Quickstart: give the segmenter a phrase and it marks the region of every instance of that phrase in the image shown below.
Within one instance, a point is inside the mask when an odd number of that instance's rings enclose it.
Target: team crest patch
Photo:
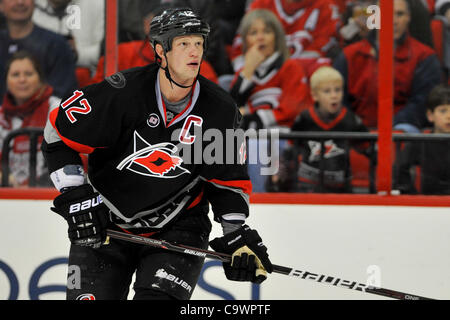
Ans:
[[[109,83],[109,84],[115,88],[119,89],[124,88],[126,84],[126,80],[124,76],[121,72],[118,72],[104,79]]]
[[[150,114],[147,120],[147,125],[152,128],[153,128],[157,127],[160,123],[160,119],[158,115],[155,113],[151,113],[153,114]]]
[[[144,139],[135,131],[134,136],[134,152],[122,160],[116,168],[120,170],[126,169],[138,174],[146,176],[162,178],[175,178],[185,173],[189,173],[189,171],[181,166],[183,162],[182,158],[175,155],[177,148],[174,144],[165,142],[152,145]]]
[[[75,299],[78,300],[96,300],[95,296],[93,294],[89,293],[85,293],[80,295]]]

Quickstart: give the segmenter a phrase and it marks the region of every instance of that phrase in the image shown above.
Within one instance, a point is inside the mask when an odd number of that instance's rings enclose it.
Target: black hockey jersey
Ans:
[[[75,91],[71,96],[64,99],[59,108],[50,113],[50,121],[64,144],[77,152],[89,154],[88,180],[101,195],[104,201],[115,215],[130,225],[142,228],[162,228],[185,209],[210,202],[217,222],[223,214],[248,214],[248,203],[251,185],[242,156],[243,146],[225,146],[225,138],[228,132],[238,127],[240,114],[232,98],[215,84],[200,76],[194,85],[189,103],[183,111],[168,122],[166,111],[159,87],[158,66],[153,64],[120,72],[100,83]],[[224,138],[223,143],[214,145],[211,136]],[[234,156],[229,156],[226,152],[234,152]]]
[[[348,184],[351,174],[348,154],[349,150],[345,140],[339,140],[330,138],[324,142],[324,184],[325,190],[336,192],[348,192]],[[326,122],[321,118],[316,107],[312,106],[300,114],[292,127],[292,131],[316,131],[320,132],[329,131],[342,131],[367,132],[367,129],[356,115],[344,107],[336,117],[330,121]],[[320,140],[309,139],[304,140],[296,140],[294,148],[296,156],[286,156],[296,162],[295,166],[297,174],[297,178],[300,184],[308,184],[316,186],[319,184],[320,172],[321,144]],[[301,158],[300,163],[297,163],[297,158]],[[367,147],[366,143],[363,147]]]

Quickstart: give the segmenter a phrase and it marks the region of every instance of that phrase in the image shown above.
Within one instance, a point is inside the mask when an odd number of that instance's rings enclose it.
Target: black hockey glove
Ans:
[[[216,238],[210,242],[210,245],[215,251],[232,255],[232,263],[223,263],[224,270],[227,279],[237,281],[250,281],[256,283],[262,283],[267,277],[267,272],[271,273],[273,269],[272,265],[268,257],[267,249],[263,244],[261,239],[256,230],[250,229],[247,225],[243,225],[240,229],[227,234],[220,238]]]
[[[71,243],[82,246],[87,246],[97,248],[106,240],[106,227],[109,221],[108,216],[109,210],[103,202],[100,195],[94,191],[91,185],[84,184],[73,188],[61,194],[54,199],[52,210],[65,218],[69,225],[68,234]]]

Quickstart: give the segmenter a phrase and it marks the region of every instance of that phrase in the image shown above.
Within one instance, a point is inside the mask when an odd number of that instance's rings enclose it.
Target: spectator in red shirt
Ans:
[[[256,129],[275,127],[290,127],[301,110],[307,107],[311,101],[309,95],[309,91],[303,67],[297,59],[290,59],[284,38],[284,31],[276,16],[271,11],[263,9],[249,11],[242,20],[240,27],[240,33],[243,39],[243,49],[245,61],[243,67],[235,73],[230,92],[244,115],[244,125],[246,129],[250,127]]]
[[[411,20],[409,2],[405,0],[394,0],[394,38],[395,42],[394,65],[394,129],[410,132],[417,132],[428,123],[425,114],[425,101],[431,89],[442,81],[442,74],[440,62],[434,50],[410,36],[408,32],[408,28]],[[345,77],[345,102],[356,114],[362,118],[364,124],[370,128],[376,128],[378,115],[378,95],[377,79],[379,70],[378,61],[378,51],[377,30],[372,30],[367,38],[344,48],[342,53],[335,59],[334,66]]]
[[[249,11],[243,18],[239,27],[243,42],[243,49],[245,60],[243,67],[235,73],[230,92],[243,114],[243,129],[258,129],[275,128],[288,130],[296,117],[303,109],[308,107],[311,101],[305,73],[301,64],[297,59],[290,59],[285,40],[284,30],[277,18],[271,11],[263,9]],[[249,163],[248,171],[253,187],[253,192],[264,192],[266,176],[262,174],[261,167],[265,160],[258,159],[256,164]],[[249,139],[249,154],[259,154],[255,148],[265,148],[263,140]],[[279,148],[284,149],[283,140]],[[272,153],[273,158],[277,157]]]
[[[263,9],[267,9],[274,13],[282,25],[286,35],[286,42],[292,58],[298,58],[316,59],[326,56],[327,51],[332,48],[336,42],[337,28],[340,21],[339,9],[333,0],[254,0],[250,5],[248,10]],[[235,71],[241,68],[243,63],[242,48],[242,35],[238,35],[234,41],[231,56],[233,66]]]
[[[6,136],[13,130],[29,127],[39,127],[44,128],[47,118],[50,105],[59,105],[60,99],[52,95],[53,91],[52,87],[45,83],[43,71],[36,58],[26,51],[18,51],[12,57],[6,65],[6,82],[7,92],[4,97],[0,109],[0,150]],[[10,168],[10,184],[16,187],[26,185],[29,177],[29,142],[27,136],[18,136],[14,140],[9,158]],[[44,165],[44,160],[40,151],[37,156],[37,160],[38,164],[37,169],[38,180],[42,180],[37,184],[50,186],[50,180],[47,179],[48,174]]]
[[[32,20],[32,16],[34,9],[34,0],[0,0],[0,8],[6,19],[7,29],[0,29],[0,77],[5,77],[5,64],[11,57],[13,53],[21,50],[25,50],[33,54],[41,65],[47,80],[49,84],[53,87],[55,95],[61,97],[77,88],[77,80],[75,74],[75,59],[72,51],[66,40],[60,35],[42,28],[35,24]],[[2,80],[0,83],[0,99],[6,92],[5,84]]]

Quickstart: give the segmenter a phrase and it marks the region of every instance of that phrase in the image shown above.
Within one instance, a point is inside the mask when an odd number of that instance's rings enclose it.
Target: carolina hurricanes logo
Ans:
[[[135,131],[134,136],[134,152],[121,161],[117,167],[120,170],[127,169],[141,175],[162,178],[175,178],[185,173],[189,173],[189,171],[181,166],[183,162],[182,158],[177,156],[173,155],[177,150],[176,146],[170,143],[161,143],[152,145],[144,139]]]
[[[334,140],[327,140],[324,144],[324,158],[326,159],[338,156],[344,154],[345,154],[345,150],[341,148],[338,147],[333,141]],[[314,141],[308,141],[309,146],[311,150],[311,152],[309,157],[309,161],[311,162],[320,160],[321,150],[321,146],[320,142]]]
[[[76,300],[96,300],[94,295],[90,293],[84,293],[86,294],[82,294],[77,297]]]

